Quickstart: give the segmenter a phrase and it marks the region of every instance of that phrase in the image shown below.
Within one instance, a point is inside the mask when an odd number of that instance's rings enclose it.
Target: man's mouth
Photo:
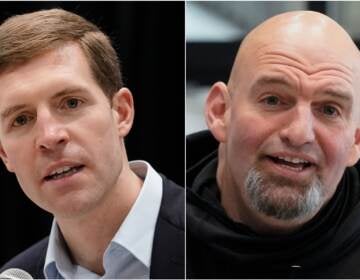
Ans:
[[[84,165],[79,165],[77,166],[66,166],[58,168],[50,173],[49,175],[45,176],[44,180],[47,181],[55,180],[70,176],[80,171],[84,168]]]
[[[271,160],[274,163],[282,166],[283,167],[293,171],[299,172],[314,166],[314,163],[311,162],[300,158],[294,157],[271,156],[270,156],[266,157]]]

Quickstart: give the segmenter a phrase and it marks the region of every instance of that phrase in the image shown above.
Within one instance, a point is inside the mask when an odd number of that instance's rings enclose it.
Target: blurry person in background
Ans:
[[[158,173],[145,161],[128,162],[124,141],[132,126],[134,115],[132,92],[124,86],[117,56],[107,36],[94,25],[78,15],[59,9],[52,9],[11,17],[0,26],[0,155],[7,169],[15,174],[25,194],[40,207],[53,214],[54,219],[50,235],[10,261],[1,269],[18,268],[25,270],[36,278],[182,278],[184,274],[184,190]]]
[[[187,277],[193,278],[360,278],[360,191],[358,171],[353,167],[359,159],[360,129],[360,60],[359,51],[346,31],[334,21],[325,15],[308,11],[298,11],[280,14],[265,21],[247,35],[241,45],[235,60],[228,83],[218,82],[213,85],[208,95],[205,107],[205,117],[210,132],[201,132],[189,136],[187,150],[204,149],[215,138],[219,147],[209,151],[207,156],[188,169],[187,178]]]

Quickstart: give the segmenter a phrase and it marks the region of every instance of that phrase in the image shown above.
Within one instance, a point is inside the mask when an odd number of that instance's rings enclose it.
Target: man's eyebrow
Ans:
[[[78,87],[73,87],[67,88],[56,93],[50,98],[53,99],[54,99],[67,95],[77,92],[87,92],[87,90],[85,88],[77,86]]]
[[[291,82],[285,77],[279,76],[272,76],[265,75],[261,76],[254,82],[253,87],[259,87],[271,84],[275,84],[282,85],[290,87],[292,86]],[[322,92],[324,93],[338,99],[340,99],[350,103],[352,103],[353,99],[351,94],[349,94],[349,92],[342,90],[337,90],[333,89],[329,88],[331,89],[326,89]]]
[[[56,93],[50,98],[53,99],[59,98],[63,96],[77,92],[84,92],[88,91],[84,88],[82,87],[70,87],[72,88],[67,88]],[[19,105],[10,106],[10,107],[5,109],[0,115],[2,120],[6,119],[8,117],[15,112],[20,110],[26,108],[27,105],[25,104],[17,104]]]
[[[12,106],[4,110],[1,114],[1,119],[3,120],[5,119],[13,113],[22,109],[26,107],[26,105],[24,104],[20,104],[18,105]]]
[[[352,104],[353,99],[352,95],[345,91],[339,91],[330,89],[326,89],[325,91],[324,89],[324,94],[329,95],[335,98],[343,100],[351,104]]]

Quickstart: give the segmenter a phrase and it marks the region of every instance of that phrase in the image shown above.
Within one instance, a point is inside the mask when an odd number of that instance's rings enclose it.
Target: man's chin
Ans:
[[[264,175],[260,172],[253,169],[249,173],[246,182],[246,190],[253,207],[257,211],[265,216],[284,221],[301,220],[311,217],[319,210],[323,201],[323,187],[319,180],[314,179],[308,184],[295,182],[290,179]]]
[[[79,196],[67,197],[63,197],[55,202],[48,205],[47,209],[43,208],[52,214],[57,218],[70,219],[74,219],[80,218],[84,216],[88,213],[92,211],[96,206],[96,200],[85,196],[81,197],[79,194]]]
[[[269,187],[263,191],[259,195],[251,197],[252,202],[256,209],[256,210],[269,217],[282,220],[291,220],[295,219],[302,218],[307,215],[311,215],[310,211],[304,211],[305,198],[303,194],[297,190],[290,187]]]

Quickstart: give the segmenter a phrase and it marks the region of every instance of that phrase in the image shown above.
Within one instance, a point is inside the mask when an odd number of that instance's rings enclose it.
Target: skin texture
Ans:
[[[132,126],[134,111],[131,92],[126,88],[119,89],[111,103],[93,78],[87,61],[79,46],[74,43],[70,43],[34,58],[25,64],[8,69],[0,75],[0,145],[1,157],[9,171],[14,172],[25,194],[39,206],[55,216],[74,260],[79,264],[99,274],[103,274],[102,259],[104,251],[130,209],[140,190],[142,182],[129,168],[123,140]],[[85,165],[81,171],[64,180],[56,181],[45,181],[44,177],[60,165]],[[21,106],[7,114],[8,109]]]
[[[240,47],[227,85],[221,82],[214,84],[209,93],[206,105],[205,114],[209,129],[220,143],[217,179],[221,194],[221,202],[229,217],[238,222],[245,223],[257,232],[275,234],[292,232],[314,217],[333,195],[346,167],[354,165],[359,158],[360,129],[359,94],[359,52],[349,36],[337,23],[322,14],[306,11],[299,11],[282,14],[269,19],[250,32]],[[322,194],[312,210],[305,214],[288,219],[277,218],[258,210],[249,194],[245,183],[250,170],[255,168],[264,176],[265,182],[260,187],[260,194],[270,201],[274,207],[292,208],[305,194],[311,184],[317,183]],[[312,166],[303,171],[290,170],[269,160],[268,156],[298,158],[313,162]]]

